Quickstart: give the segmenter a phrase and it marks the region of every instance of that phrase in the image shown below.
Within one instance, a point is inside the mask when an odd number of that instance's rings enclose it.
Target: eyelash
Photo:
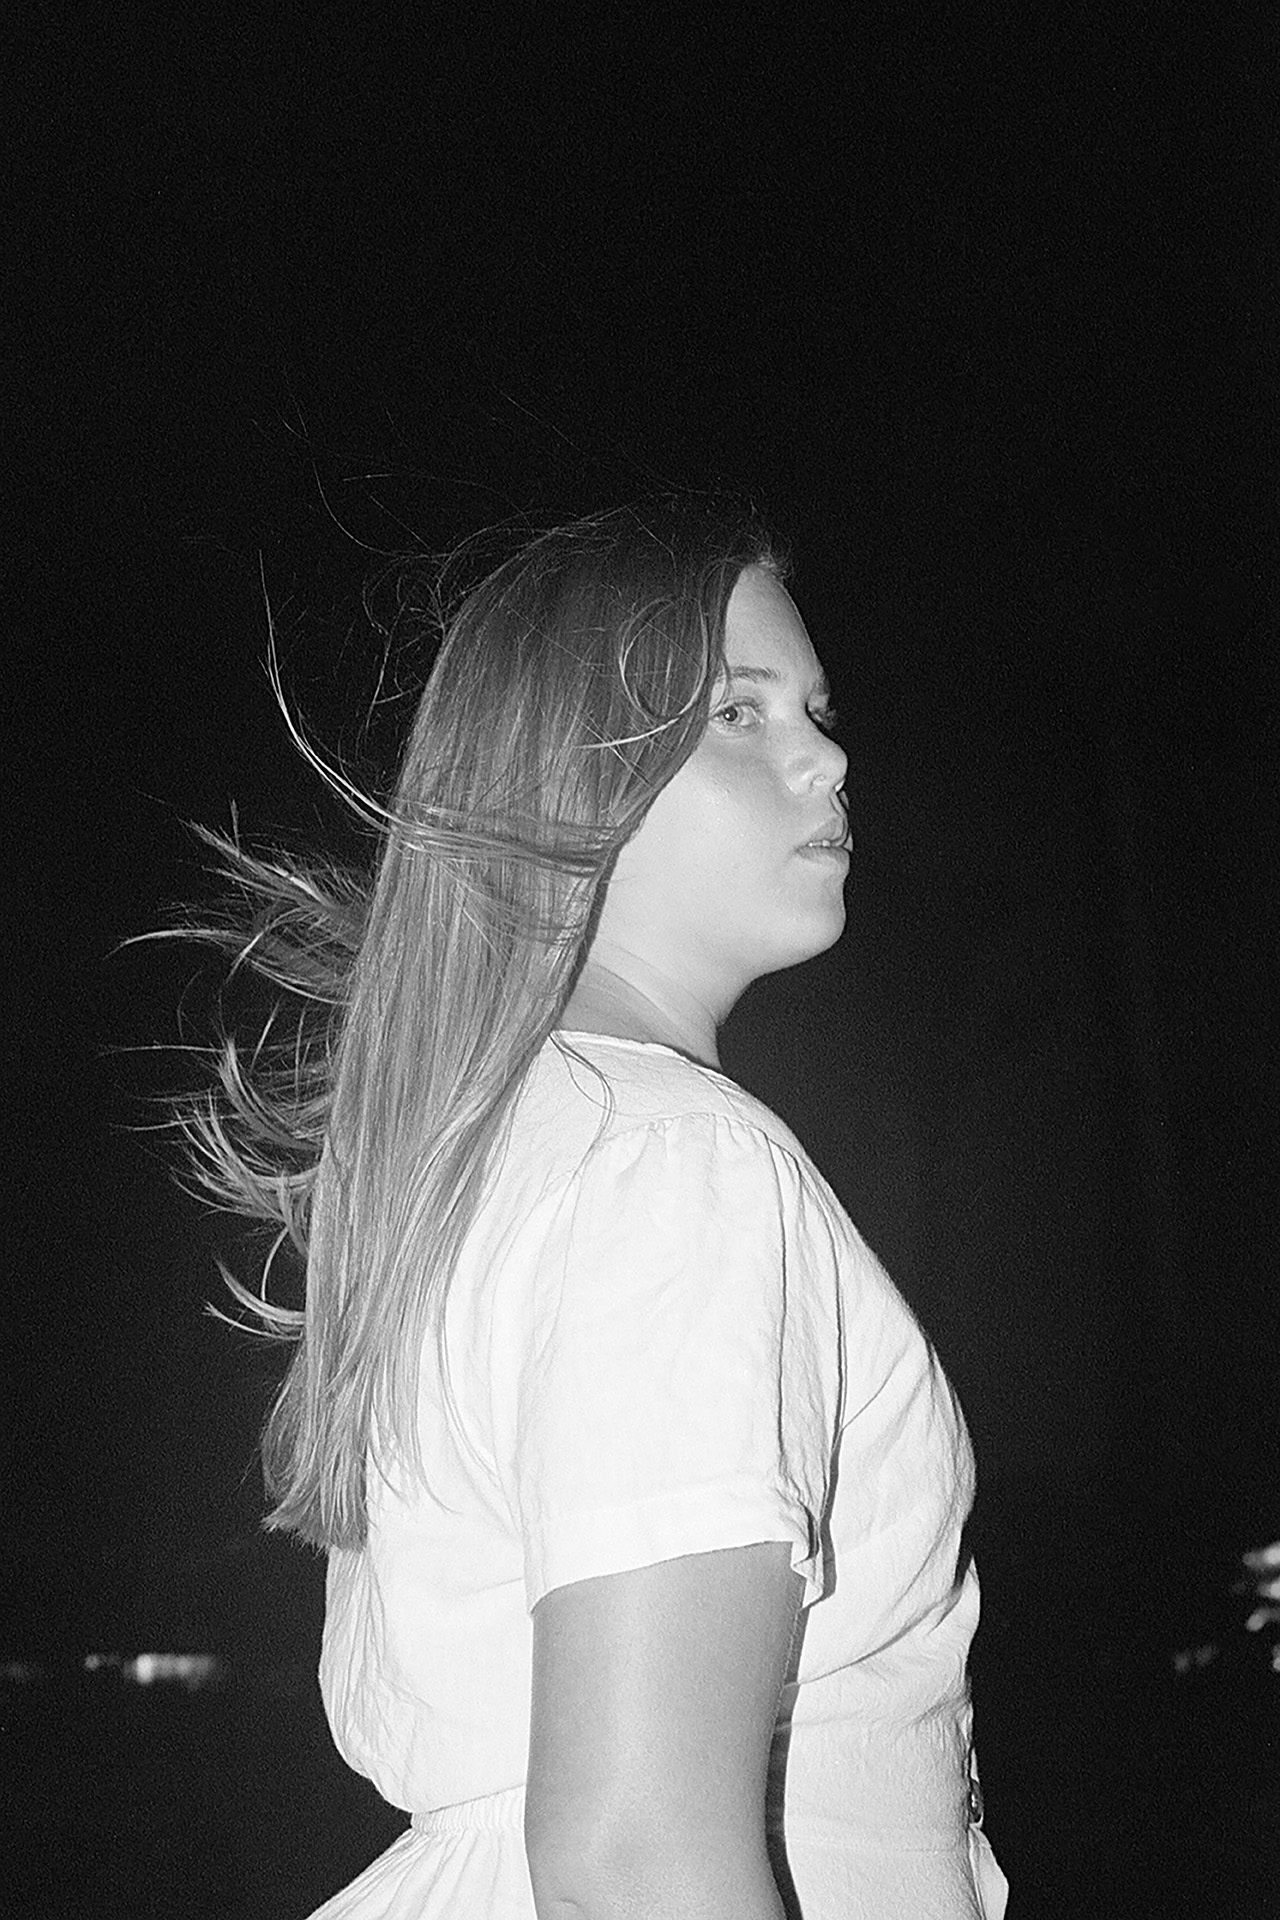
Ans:
[[[820,729],[829,735],[834,734],[840,724],[840,715],[834,707],[828,707],[816,712],[809,711],[808,716]],[[736,711],[749,711],[759,716],[761,711],[759,703],[750,699],[739,699],[726,703],[712,717],[722,719],[725,714]],[[730,731],[739,731],[736,727]]]

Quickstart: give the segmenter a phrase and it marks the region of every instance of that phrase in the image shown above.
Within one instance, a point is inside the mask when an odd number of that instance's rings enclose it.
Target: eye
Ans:
[[[833,735],[838,729],[840,722],[840,715],[836,707],[827,705],[816,710],[810,710],[809,716],[813,722],[825,732]]]
[[[759,718],[759,707],[754,701],[739,699],[724,705],[717,710],[713,717],[727,726],[730,731],[739,731],[750,730],[741,724],[735,724],[732,716],[746,716],[749,723],[753,722]]]

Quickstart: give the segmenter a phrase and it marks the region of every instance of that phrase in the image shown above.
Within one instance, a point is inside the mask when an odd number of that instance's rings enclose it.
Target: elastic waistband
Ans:
[[[442,1834],[473,1830],[487,1830],[523,1827],[525,1789],[522,1785],[435,1809],[412,1813],[411,1824],[415,1831],[428,1834]]]
[[[442,1834],[474,1830],[491,1830],[523,1827],[526,1786],[522,1783],[507,1789],[430,1810],[416,1812],[411,1815],[412,1829],[425,1834]],[[977,1772],[976,1756],[971,1748],[969,1754],[968,1802],[966,1810],[969,1825],[981,1826],[983,1813],[981,1790]],[[773,1806],[768,1824],[771,1831],[780,1831],[786,1822],[779,1808]],[[799,1824],[816,1831],[831,1825],[834,1830],[843,1829],[843,1823],[803,1820]],[[954,1835],[948,1826],[941,1826],[933,1844],[950,1844]],[[922,1839],[919,1826],[913,1828],[919,1845]]]

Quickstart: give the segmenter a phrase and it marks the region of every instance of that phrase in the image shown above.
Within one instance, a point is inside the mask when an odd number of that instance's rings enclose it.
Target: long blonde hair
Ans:
[[[298,1342],[262,1440],[271,1525],[325,1547],[358,1547],[366,1533],[365,1473],[395,1457],[426,1482],[415,1439],[419,1362],[428,1335],[442,1336],[444,1298],[463,1242],[499,1158],[516,1091],[570,997],[616,855],[701,738],[722,656],[727,601],[744,566],[780,567],[766,534],[750,513],[685,495],[562,525],[533,538],[447,612],[448,577],[433,599],[441,638],[389,805],[372,800],[291,731],[313,765],[379,835],[376,877],[245,850],[236,839],[200,829],[236,890],[220,907],[174,931],[219,943],[276,989],[272,1015],[248,1058],[230,1036],[219,1041],[217,1085],[186,1102],[181,1116],[199,1185],[221,1205],[269,1223],[306,1258],[305,1309],[278,1306],[226,1274],[233,1293],[267,1332]]]

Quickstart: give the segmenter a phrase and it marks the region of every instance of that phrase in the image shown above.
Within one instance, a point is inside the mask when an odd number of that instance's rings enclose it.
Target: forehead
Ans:
[[[800,615],[789,595],[772,574],[754,565],[744,570],[735,585],[726,609],[725,656],[730,673],[742,668],[755,668],[752,678],[810,681],[821,678],[820,666]]]

